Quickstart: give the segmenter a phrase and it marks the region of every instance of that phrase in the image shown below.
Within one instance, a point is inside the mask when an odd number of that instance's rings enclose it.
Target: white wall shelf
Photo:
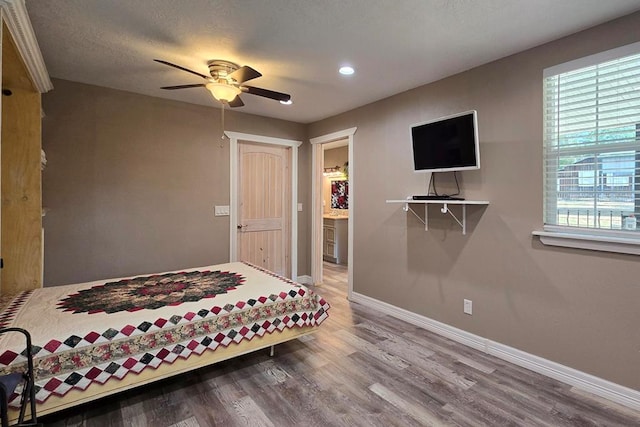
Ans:
[[[428,231],[428,205],[433,204],[442,205],[440,211],[444,214],[449,213],[460,226],[462,229],[462,234],[466,236],[466,205],[489,205],[489,201],[459,200],[414,200],[410,198],[406,199],[396,200],[386,200],[386,203],[399,203],[404,204],[403,209],[406,212],[412,212],[425,226],[425,231]],[[460,205],[462,208],[462,216],[460,220],[449,208],[449,205]],[[415,212],[411,206],[413,204],[418,205],[420,204],[424,205],[424,220]]]

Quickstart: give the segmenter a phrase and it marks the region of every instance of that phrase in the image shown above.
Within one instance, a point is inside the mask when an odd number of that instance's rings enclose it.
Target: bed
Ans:
[[[29,330],[33,339],[37,409],[40,416],[134,387],[313,333],[327,317],[328,303],[310,289],[262,268],[246,263],[236,262],[179,271],[45,288],[23,292],[10,298],[4,297],[0,311],[0,327],[16,326]],[[19,336],[7,334],[0,337],[0,374],[19,370],[25,364],[24,345]],[[9,406],[17,407],[20,403],[15,398]]]

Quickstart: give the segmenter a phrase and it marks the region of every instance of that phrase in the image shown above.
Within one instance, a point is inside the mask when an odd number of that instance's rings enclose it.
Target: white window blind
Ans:
[[[564,227],[568,230],[588,229],[593,230],[615,230],[627,234],[636,233],[640,239],[640,47],[636,45],[633,53],[611,59],[611,52],[607,52],[605,61],[584,65],[585,61],[581,61],[578,68],[562,66],[545,71],[544,88],[544,164],[545,170],[544,205],[544,226]]]

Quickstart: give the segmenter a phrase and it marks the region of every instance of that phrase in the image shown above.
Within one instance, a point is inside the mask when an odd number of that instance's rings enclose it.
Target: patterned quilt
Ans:
[[[52,394],[63,395],[73,388],[85,390],[92,382],[104,383],[113,377],[121,379],[131,372],[138,373],[148,367],[156,368],[161,364],[216,348],[289,328],[318,325],[327,317],[328,303],[306,287],[271,272],[246,263],[230,263],[183,271],[38,289],[21,293],[9,300],[1,301],[0,327],[16,326],[29,330],[33,339],[37,400],[42,403]],[[21,369],[26,362],[23,337],[18,334],[6,334],[0,337],[0,374]],[[12,406],[18,406],[16,394]]]

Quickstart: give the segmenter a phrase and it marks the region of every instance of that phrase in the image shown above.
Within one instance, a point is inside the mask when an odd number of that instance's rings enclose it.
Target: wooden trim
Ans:
[[[353,127],[347,129],[316,137],[310,139],[310,144],[320,144],[346,138],[351,138],[355,133],[358,127]]]
[[[24,0],[0,0],[0,7],[3,13],[3,18],[15,42],[18,51],[25,65],[31,80],[37,90],[41,93],[45,93],[52,89],[53,86],[48,74],[40,49],[27,13]]]
[[[322,155],[322,150],[320,146],[318,151],[315,147],[321,144],[348,138],[349,156],[349,208],[350,212],[348,220],[348,289],[347,298],[351,299],[353,292],[353,266],[354,230],[355,188],[353,179],[355,170],[354,143],[354,135],[357,131],[357,127],[350,128],[317,137],[311,138],[309,142],[313,145],[312,158],[312,250],[311,266],[313,281],[317,283],[322,280],[322,251],[318,249],[322,248],[322,176],[323,168],[322,159],[318,162],[317,157]]]
[[[242,140],[267,144],[276,145],[281,145],[294,147],[298,147],[302,145],[302,141],[274,137],[270,137],[261,135],[241,133],[239,132],[226,131],[225,134],[229,139],[239,141],[237,140]]]
[[[207,366],[242,355],[305,336],[317,331],[317,326],[306,326],[293,328],[266,334],[262,337],[255,337],[249,341],[244,341],[239,344],[233,343],[226,347],[220,347],[214,351],[205,351],[199,355],[194,353],[187,359],[178,358],[172,363],[163,363],[155,369],[148,367],[138,374],[130,372],[121,380],[113,378],[103,384],[91,383],[87,389],[83,391],[75,389],[71,390],[63,396],[52,395],[43,403],[37,405],[37,415],[40,416],[55,412],[117,393]],[[18,410],[10,409],[9,417],[11,422],[17,421]]]
[[[309,275],[299,275],[297,278],[298,283],[300,283],[304,285],[313,285],[313,281],[311,276]]]
[[[323,151],[321,144],[314,144],[312,147],[312,197],[311,208],[312,212],[311,243],[311,277],[312,283],[321,283],[323,279],[322,261],[323,257],[323,248],[322,207],[322,187]]]
[[[409,311],[358,293],[353,293],[351,301],[361,304],[440,335],[462,344],[484,352],[509,362],[599,396],[636,410],[640,410],[640,391],[634,390],[595,376],[555,362],[491,340]]]
[[[628,238],[602,234],[598,235],[572,232],[568,228],[560,232],[559,228],[547,231],[533,231],[531,235],[538,236],[541,242],[545,245],[597,251],[619,253],[635,255],[640,255],[640,239],[634,238]]]

